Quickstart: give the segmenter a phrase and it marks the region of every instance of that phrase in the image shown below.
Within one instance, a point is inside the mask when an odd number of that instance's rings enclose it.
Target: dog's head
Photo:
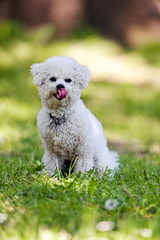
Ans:
[[[80,96],[81,90],[87,87],[90,77],[90,73],[86,66],[79,65],[76,61],[69,57],[59,57],[55,56],[48,59],[42,63],[33,64],[31,67],[31,72],[34,78],[34,84],[37,85],[40,96],[44,105],[50,109],[59,107],[60,106],[71,106]]]

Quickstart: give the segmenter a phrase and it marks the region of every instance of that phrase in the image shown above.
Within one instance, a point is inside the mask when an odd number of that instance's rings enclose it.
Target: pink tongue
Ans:
[[[67,94],[67,92],[64,88],[60,88],[59,90],[58,88],[58,92],[56,96],[59,100],[66,98]]]

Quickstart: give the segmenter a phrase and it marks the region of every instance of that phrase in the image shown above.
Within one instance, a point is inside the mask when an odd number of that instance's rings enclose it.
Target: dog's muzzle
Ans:
[[[63,84],[58,84],[56,88],[57,88],[57,92],[55,96],[58,100],[62,100],[62,99],[66,98],[67,94],[67,90],[66,92],[65,87]]]

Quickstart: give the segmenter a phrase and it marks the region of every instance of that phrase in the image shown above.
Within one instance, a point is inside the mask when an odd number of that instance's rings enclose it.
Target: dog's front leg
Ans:
[[[62,162],[55,154],[47,150],[45,150],[42,160],[44,164],[44,167],[47,172],[49,176],[53,176],[55,173],[56,168],[59,172],[61,169],[61,167],[63,163]]]
[[[77,160],[76,162],[74,171],[77,173],[80,171],[80,172],[85,173],[89,171],[91,169],[93,169],[94,165],[93,156],[90,152],[90,154],[81,154],[83,153],[77,155]]]

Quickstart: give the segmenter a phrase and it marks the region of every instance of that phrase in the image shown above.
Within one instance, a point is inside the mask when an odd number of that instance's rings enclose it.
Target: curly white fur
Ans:
[[[77,161],[74,170],[76,172],[80,172],[85,173],[94,167],[101,175],[107,167],[112,170],[116,169],[118,165],[118,157],[117,153],[108,150],[106,141],[101,124],[89,110],[85,106],[80,98],[81,92],[82,89],[86,88],[90,79],[90,73],[87,67],[81,65],[71,58],[67,57],[59,57],[55,56],[48,59],[44,62],[39,64],[33,64],[31,67],[31,72],[34,77],[34,84],[37,85],[40,97],[42,101],[42,107],[37,117],[38,130],[41,138],[44,149],[43,164],[49,175],[53,175],[57,167],[60,171],[65,159],[73,160],[77,156]],[[67,92],[67,97],[59,101],[55,96],[57,90],[56,88],[58,84],[63,84]],[[50,114],[55,117],[60,119],[65,115],[66,121],[58,126],[50,121],[52,121]],[[55,77],[56,81],[51,83],[50,79],[51,77]],[[69,84],[64,80],[68,78],[72,80]],[[59,134],[57,135],[57,130]]]

